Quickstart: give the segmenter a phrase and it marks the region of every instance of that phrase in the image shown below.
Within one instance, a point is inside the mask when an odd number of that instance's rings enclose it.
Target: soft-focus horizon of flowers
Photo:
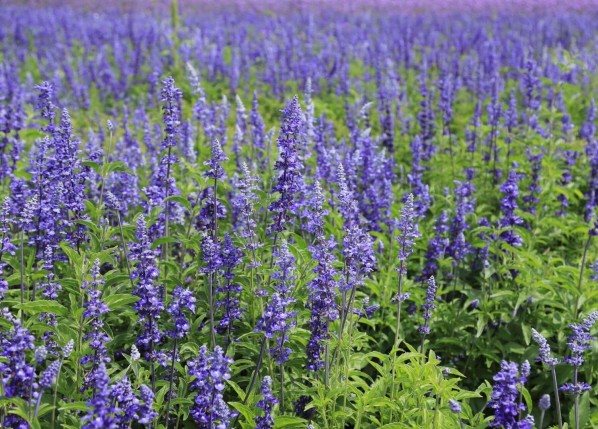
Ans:
[[[550,0],[349,0],[345,1],[331,0],[178,0],[179,10],[192,12],[228,10],[243,12],[295,12],[307,10],[314,11],[355,12],[400,13],[409,14],[426,13],[480,13],[485,14],[502,13],[531,14],[542,12],[557,15],[564,12],[574,12],[593,11],[598,9],[598,0],[580,0],[572,1]],[[4,0],[8,4],[40,7],[49,6],[65,6],[99,11],[113,8],[127,10],[148,10],[169,8],[173,2],[169,0],[25,0],[20,1]]]

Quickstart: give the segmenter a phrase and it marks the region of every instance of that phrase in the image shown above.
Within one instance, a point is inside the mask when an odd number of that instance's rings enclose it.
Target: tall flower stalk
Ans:
[[[590,331],[598,319],[598,311],[595,311],[582,320],[580,324],[575,323],[568,325],[572,332],[568,339],[567,344],[571,352],[570,356],[565,358],[564,362],[572,366],[574,371],[573,376],[573,383],[568,383],[562,386],[561,390],[574,396],[574,405],[575,429],[580,429],[579,398],[584,392],[591,390],[591,386],[584,382],[578,381],[579,369],[584,363],[584,353],[591,348],[590,342],[596,339],[590,335]]]
[[[134,306],[139,316],[140,332],[137,338],[137,346],[150,364],[152,383],[152,390],[155,390],[155,373],[154,362],[156,358],[155,345],[159,343],[162,337],[162,333],[158,325],[158,321],[164,308],[162,285],[156,285],[156,281],[159,277],[160,272],[156,265],[157,251],[151,247],[151,242],[149,238],[144,216],[140,215],[137,220],[136,238],[137,242],[131,244],[130,257],[132,261],[137,261],[137,264],[131,275],[136,287],[132,293],[140,298]]]
[[[224,169],[221,164],[228,159],[222,149],[218,140],[212,141],[212,150],[210,159],[204,163],[210,169],[203,175],[213,180],[212,194],[212,199],[208,204],[210,203],[213,216],[209,223],[210,226],[209,237],[214,245],[220,247],[218,235],[218,201],[217,196],[218,182],[223,180],[225,176]],[[216,342],[215,334],[216,330],[214,318],[215,306],[214,298],[215,294],[215,285],[217,281],[217,270],[207,270],[208,278],[208,301],[210,317],[210,327],[212,343],[214,346]]]
[[[168,237],[169,231],[170,203],[167,199],[171,196],[172,189],[177,187],[171,177],[171,172],[173,164],[178,162],[177,157],[173,155],[173,151],[176,147],[180,133],[181,116],[180,109],[180,101],[182,97],[182,92],[175,85],[174,78],[170,77],[163,81],[163,87],[161,93],[162,108],[163,112],[164,132],[165,136],[162,145],[162,150],[166,151],[166,155],[162,158],[161,163],[166,169],[163,182],[165,206],[164,235]],[[165,247],[164,256],[168,253],[167,243]]]
[[[280,130],[277,142],[280,151],[279,159],[274,166],[274,170],[278,172],[277,180],[271,192],[279,192],[279,198],[270,204],[269,209],[275,217],[268,231],[274,234],[274,247],[276,244],[278,234],[285,229],[291,213],[295,206],[294,197],[299,190],[301,174],[301,165],[299,153],[300,140],[303,132],[304,118],[297,96],[294,96],[284,108]]]
[[[315,243],[309,248],[317,264],[313,270],[317,276],[307,286],[309,290],[308,304],[307,305],[310,310],[310,323],[311,333],[306,352],[307,356],[307,369],[314,371],[324,368],[325,372],[325,384],[328,385],[329,373],[329,356],[328,341],[330,336],[329,325],[340,316],[336,304],[336,290],[338,286],[336,278],[337,272],[334,266],[335,258],[333,252],[336,243],[333,237],[327,238],[323,232],[324,197],[320,183],[316,182],[314,186],[313,210],[308,220],[307,229],[312,230],[316,235]]]
[[[230,370],[233,360],[224,354],[223,350],[217,345],[211,354],[204,344],[199,351],[198,357],[188,363],[188,371],[189,375],[196,378],[190,384],[190,390],[196,392],[193,405],[190,411],[190,415],[200,429],[227,429],[231,427],[231,420],[236,416],[236,412],[231,412],[223,397],[226,381],[230,379]]]
[[[433,276],[428,279],[427,284],[428,286],[426,292],[425,304],[422,305],[424,324],[418,328],[418,332],[422,334],[422,339],[420,349],[420,353],[423,353],[424,349],[425,340],[426,336],[430,333],[429,322],[431,318],[431,312],[436,307],[434,303],[436,299],[437,286],[435,280]]]
[[[168,397],[165,415],[166,420],[165,425],[168,429],[170,404],[174,394],[173,390],[173,386],[175,363],[178,359],[177,350],[178,342],[186,336],[190,328],[189,321],[185,313],[185,309],[191,313],[195,313],[195,304],[196,300],[191,291],[178,286],[173,291],[170,305],[167,310],[171,317],[173,324],[173,328],[166,333],[169,337],[173,338],[173,342],[171,356],[171,363],[169,371],[169,384]],[[152,396],[153,401],[153,393],[150,389]]]
[[[353,305],[357,289],[363,284],[365,277],[375,269],[376,259],[373,249],[372,237],[364,231],[355,199],[349,189],[343,165],[339,164],[338,168],[339,204],[339,210],[343,218],[345,233],[343,244],[344,267],[339,286],[341,293],[342,302],[340,320],[341,320],[338,341],[342,341],[347,320],[353,312]]]
[[[395,336],[394,347],[397,347],[400,336],[401,314],[401,303],[409,298],[410,294],[403,293],[403,280],[407,273],[406,261],[411,254],[415,243],[415,239],[420,236],[417,223],[416,216],[414,209],[414,195],[409,193],[402,209],[400,217],[398,221],[397,227],[399,234],[396,238],[399,246],[399,252],[398,256],[399,262],[399,266],[397,270],[398,276],[398,289],[397,293],[393,299],[397,306],[397,322]]]
[[[291,309],[292,304],[297,300],[291,295],[296,278],[295,257],[290,253],[286,240],[281,240],[276,256],[277,271],[271,275],[274,285],[274,290],[266,304],[262,317],[258,321],[256,331],[264,333],[264,339],[275,339],[275,344],[270,350],[270,354],[273,359],[280,367],[280,380],[281,384],[280,401],[280,408],[284,408],[284,363],[289,360],[291,351],[286,344],[289,339],[291,330],[295,325],[296,312]]]

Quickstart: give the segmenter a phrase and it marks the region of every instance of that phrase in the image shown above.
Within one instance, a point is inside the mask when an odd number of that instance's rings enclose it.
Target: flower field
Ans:
[[[586,0],[568,9],[558,2],[463,2],[452,12],[449,2],[362,1],[336,7],[315,1],[290,3],[171,1],[105,2],[8,3],[0,7],[0,428],[408,429],[495,428],[598,428],[598,249],[598,113],[594,100],[598,87],[598,5]]]

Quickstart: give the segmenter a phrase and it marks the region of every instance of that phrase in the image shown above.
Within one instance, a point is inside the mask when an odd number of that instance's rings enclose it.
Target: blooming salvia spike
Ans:
[[[181,286],[177,286],[173,292],[172,296],[171,303],[167,310],[174,324],[173,330],[167,332],[167,335],[172,338],[182,339],[186,336],[190,328],[189,322],[185,314],[184,310],[188,310],[191,314],[195,312],[195,305],[196,299],[191,291],[183,288]]]
[[[439,259],[442,259],[449,244],[449,239],[445,236],[449,230],[448,224],[448,216],[446,211],[443,212],[436,220],[434,227],[435,235],[428,243],[428,247],[425,256],[426,260],[422,274],[423,279],[429,278],[431,276],[436,275],[437,271],[439,268]]]
[[[219,141],[216,138],[212,143],[212,150],[210,159],[203,164],[209,167],[209,169],[204,175],[207,177],[217,180],[222,180],[225,176],[224,170],[221,164],[228,159],[221,146]]]
[[[135,361],[139,360],[141,356],[140,355],[139,351],[136,345],[133,344],[131,347],[131,357],[133,361]]]
[[[434,303],[436,299],[437,286],[435,280],[432,275],[427,282],[428,288],[427,286],[425,302],[421,307],[423,311],[424,324],[419,326],[418,331],[425,336],[430,333],[429,322],[431,318],[431,312],[435,307]]]
[[[189,385],[190,390],[197,393],[193,405],[190,410],[190,414],[194,421],[202,428],[229,428],[231,420],[238,414],[230,411],[228,406],[224,399],[225,381],[230,379],[230,366],[233,362],[231,358],[227,357],[219,346],[215,347],[213,352],[209,353],[207,348],[204,344],[200,349],[197,359],[188,362],[188,371],[189,375],[196,378]]]
[[[23,327],[20,320],[16,318],[5,307],[2,311],[2,316],[12,325],[7,331],[3,332],[0,338],[0,355],[4,358],[0,363],[0,373],[2,373],[2,382],[5,396],[9,398],[16,397],[27,400],[31,398],[31,387],[37,377],[34,365],[30,365],[27,355],[30,351],[34,349],[34,337],[27,328]]]
[[[559,363],[558,359],[551,357],[551,349],[546,340],[539,332],[532,328],[532,339],[538,344],[539,350],[539,356],[537,360],[543,363],[551,369],[554,391],[555,403],[559,425],[559,427],[562,427],[562,420],[560,404],[560,400],[558,394],[558,387],[555,366]]]
[[[539,356],[537,359],[549,367],[555,367],[558,363],[558,359],[551,357],[551,350],[546,340],[539,332],[532,328],[532,339],[538,344],[539,350]]]
[[[523,224],[523,220],[515,214],[515,211],[518,207],[517,198],[519,194],[518,181],[519,183],[519,175],[513,168],[509,174],[508,179],[501,185],[500,189],[504,196],[501,200],[501,209],[503,216],[499,221],[499,226],[502,228],[506,228],[507,230],[501,233],[500,238],[508,244],[515,247],[521,246],[523,242],[521,238],[514,229],[515,226],[519,226]]]
[[[36,108],[40,111],[41,117],[46,120],[49,124],[42,130],[50,134],[52,134],[54,130],[54,122],[56,115],[55,111],[56,107],[52,102],[53,87],[51,83],[45,81],[41,84],[35,86],[35,89],[39,91]]]
[[[140,390],[140,395],[143,405],[139,407],[139,411],[138,412],[140,417],[138,421],[141,424],[146,425],[150,425],[155,420],[158,415],[158,413],[153,410],[154,393],[149,387],[145,385],[141,385]]]
[[[153,346],[159,343],[162,337],[162,333],[157,322],[164,308],[162,286],[155,285],[160,273],[156,265],[157,250],[151,248],[151,243],[148,233],[144,216],[142,215],[137,218],[136,241],[130,245],[130,259],[138,263],[130,275],[136,286],[132,293],[140,298],[133,307],[139,314],[139,322],[141,326],[136,345],[144,354],[147,359],[153,359]]]
[[[173,167],[178,161],[176,150],[180,136],[181,113],[180,108],[182,93],[176,86],[173,78],[169,77],[162,82],[161,96],[162,106],[162,121],[164,125],[164,137],[161,143],[162,156],[158,166],[154,171],[150,186],[144,189],[148,198],[147,205],[148,211],[155,207],[164,207],[165,211],[160,213],[158,221],[152,227],[150,232],[152,237],[156,238],[164,235],[168,228],[170,220],[178,220],[182,215],[181,206],[173,201],[165,201],[168,197],[180,194],[173,174]]]
[[[339,210],[344,218],[344,223],[347,228],[354,227],[360,224],[358,207],[353,195],[350,190],[348,185],[344,167],[342,163],[338,164],[337,178],[339,189],[339,194],[338,198],[340,203]]]
[[[462,413],[461,412],[461,406],[459,402],[453,399],[450,399],[449,402],[449,407],[451,411],[452,412],[456,414]]]
[[[259,112],[259,106],[258,102],[257,93],[254,91],[252,101],[252,107],[249,119],[251,127],[252,151],[254,146],[257,150],[257,156],[260,160],[263,156],[263,152],[265,148],[266,136],[266,131],[264,123],[262,117]]]
[[[216,307],[220,310],[221,316],[215,329],[220,334],[226,334],[230,335],[235,329],[235,323],[240,320],[243,313],[243,309],[241,305],[241,301],[242,285],[234,281],[235,277],[235,269],[242,261],[243,254],[233,243],[231,236],[227,233],[224,237],[221,248],[222,272],[223,279],[220,284],[216,289],[216,293],[219,294],[218,299],[215,303]]]
[[[349,188],[344,167],[340,163],[338,167],[339,203],[339,210],[343,217],[345,233],[342,252],[345,260],[345,267],[339,287],[342,293],[341,336],[349,314],[353,314],[353,301],[357,288],[363,284],[365,277],[371,273],[376,267],[376,257],[374,253],[372,238],[362,227],[357,204]]]
[[[86,415],[83,416],[81,420],[83,422],[82,429],[96,429],[100,427],[105,428],[114,427],[115,422],[114,413],[114,409],[110,395],[110,379],[104,362],[101,362],[98,367],[93,373],[91,384],[93,387],[93,396],[87,402],[89,409]]]
[[[260,390],[262,397],[255,406],[262,409],[263,415],[255,417],[255,429],[272,429],[274,426],[274,420],[272,413],[274,406],[278,403],[278,399],[272,394],[272,380],[269,376],[265,376],[262,382]]]
[[[582,320],[580,324],[575,323],[568,325],[572,332],[568,339],[567,344],[571,352],[570,356],[563,359],[563,362],[567,363],[574,368],[574,382],[564,384],[561,388],[562,391],[574,395],[576,404],[579,396],[584,392],[591,390],[591,386],[584,382],[579,382],[577,376],[579,369],[584,363],[584,355],[587,350],[591,349],[591,342],[596,339],[590,335],[591,329],[598,319],[598,311],[595,311]]]
[[[43,391],[51,387],[58,375],[61,365],[61,360],[57,360],[52,362],[41,375],[39,381],[39,390],[37,393],[38,397],[37,398],[34,414],[34,416],[37,416],[42,397]]]
[[[543,424],[545,412],[550,408],[551,404],[550,400],[550,396],[548,394],[544,394],[540,399],[538,403],[538,407],[540,408],[541,412],[540,423],[538,427],[541,429],[544,427]]]
[[[453,265],[458,266],[471,251],[471,247],[465,238],[465,234],[469,228],[467,217],[474,212],[475,206],[475,194],[476,188],[471,182],[475,174],[475,169],[465,169],[466,182],[454,181],[456,186],[454,192],[456,198],[455,205],[455,214],[450,223],[449,232],[449,244],[446,250],[447,256],[453,257]]]
[[[491,427],[502,428],[510,428],[533,429],[533,420],[526,418],[520,421],[519,416],[526,408],[518,399],[520,395],[518,387],[526,381],[519,376],[519,368],[517,364],[511,362],[503,361],[501,364],[501,369],[494,377],[494,384],[489,407],[494,409],[494,419],[490,425]]]
[[[419,233],[415,210],[414,209],[414,198],[413,194],[408,194],[403,207],[397,226],[399,234],[397,238],[396,238],[399,244],[399,256],[400,266],[399,270],[401,275],[406,275],[407,272],[406,261],[409,256],[412,252],[415,241],[421,234]]]
[[[112,192],[108,191],[107,190],[106,197],[106,204],[109,209],[117,211],[121,211],[122,210],[122,206],[120,202]]]
[[[47,356],[47,349],[44,345],[40,345],[35,351],[34,358],[37,363],[43,363],[45,360]]]
[[[307,202],[302,209],[301,217],[305,220],[302,227],[305,231],[317,237],[323,234],[324,222],[324,216],[329,212],[323,208],[326,201],[320,183],[316,180]]]
[[[397,306],[397,317],[395,335],[395,345],[397,344],[400,335],[401,319],[401,303],[410,297],[410,293],[403,293],[403,279],[407,274],[407,267],[406,263],[407,259],[412,252],[416,238],[420,236],[416,219],[413,194],[408,194],[401,212],[401,214],[396,226],[399,234],[396,238],[399,246],[398,258],[399,260],[399,267],[397,268],[398,276],[398,285],[397,292],[393,299]],[[423,328],[424,338],[426,334],[424,331],[428,331],[427,322]],[[423,352],[423,339],[421,348]]]
[[[74,349],[74,340],[72,339],[70,339],[64,347],[63,350],[62,355],[64,359],[68,359],[72,353]]]
[[[41,375],[39,384],[41,389],[50,388],[57,376],[60,365],[60,361],[56,360],[50,364],[46,370]]]
[[[310,325],[311,333],[307,348],[307,362],[306,369],[311,370],[317,370],[323,368],[325,364],[323,357],[325,341],[329,339],[329,324],[339,317],[336,302],[337,289],[336,272],[334,265],[335,259],[333,251],[336,244],[333,237],[328,239],[321,234],[317,239],[314,245],[310,247],[313,259],[317,260],[317,265],[313,270],[316,274],[316,278],[308,283],[309,295],[307,307],[311,310]]]
[[[133,390],[131,383],[125,374],[121,380],[115,382],[110,389],[110,395],[115,403],[115,422],[120,428],[129,427],[133,421],[143,416],[139,402],[139,400]]]
[[[285,240],[281,240],[278,250],[275,255],[275,264],[277,269],[271,276],[275,283],[274,291],[266,305],[262,317],[258,320],[256,331],[263,332],[266,338],[276,338],[276,343],[270,350],[271,355],[277,364],[281,365],[289,359],[291,349],[285,346],[289,339],[290,330],[294,327],[296,322],[294,320],[296,312],[291,310],[291,306],[296,300],[291,294],[296,279],[295,270],[295,258],[290,252],[287,244]]]
[[[250,269],[259,267],[261,263],[257,256],[256,251],[263,246],[260,242],[257,235],[254,205],[258,199],[256,192],[258,188],[256,184],[258,178],[252,175],[246,163],[242,161],[241,166],[242,175],[236,184],[237,190],[231,201],[234,211],[234,216],[237,220],[235,227],[239,229],[239,236],[245,240],[244,247],[245,253],[250,259],[248,266]]]
[[[273,215],[273,221],[270,227],[270,233],[278,233],[284,230],[289,219],[289,214],[295,207],[294,196],[299,191],[301,176],[301,163],[299,157],[299,141],[303,126],[303,114],[297,96],[294,96],[284,109],[279,135],[277,140],[277,144],[280,150],[279,159],[275,164],[274,168],[278,173],[278,177],[272,191],[279,193],[279,198],[271,204],[269,208]]]
[[[86,384],[89,388],[94,377],[93,373],[101,362],[107,363],[110,362],[107,351],[106,344],[110,341],[110,337],[105,333],[103,319],[103,315],[109,312],[109,308],[102,300],[104,281],[100,273],[100,260],[96,259],[90,273],[92,280],[83,282],[82,288],[86,293],[86,299],[84,306],[83,316],[87,321],[90,330],[83,337],[84,341],[89,341],[89,345],[92,352],[84,356],[81,360],[83,365],[91,364],[91,370],[86,379]]]
[[[551,404],[550,397],[548,394],[544,394],[539,401],[538,405],[539,407],[543,412],[548,410],[550,408]]]

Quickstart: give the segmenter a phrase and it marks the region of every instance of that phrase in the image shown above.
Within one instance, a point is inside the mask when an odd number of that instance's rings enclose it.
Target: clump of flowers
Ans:
[[[521,375],[518,364],[511,362],[503,361],[501,364],[501,369],[493,378],[494,384],[489,407],[494,410],[494,419],[489,426],[499,428],[526,429],[533,429],[534,425],[533,417],[529,415],[520,421],[519,415],[527,409],[520,401],[520,389],[523,389],[527,377],[523,374],[526,370],[522,368]]]
[[[225,355],[222,349],[217,345],[211,354],[205,345],[200,348],[198,357],[188,363],[188,374],[195,378],[190,385],[190,390],[196,392],[194,403],[190,411],[191,416],[199,428],[208,429],[217,428],[226,429],[231,427],[231,421],[237,414],[231,411],[224,399],[223,395],[226,380],[230,379],[230,366],[233,362],[231,358]]]

